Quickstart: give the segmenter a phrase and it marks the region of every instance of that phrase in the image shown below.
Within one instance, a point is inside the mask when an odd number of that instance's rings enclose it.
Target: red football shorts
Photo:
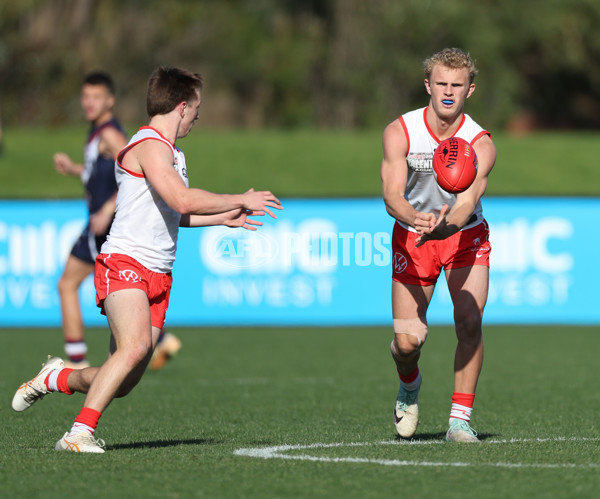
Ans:
[[[430,240],[418,248],[415,242],[419,234],[407,230],[399,224],[395,223],[392,237],[393,267],[392,279],[401,283],[412,285],[428,286],[436,283],[442,269],[462,268],[477,265],[489,266],[489,257],[491,250],[491,245],[489,241],[489,228],[485,219],[480,225],[461,231],[444,240]]]
[[[169,301],[172,278],[172,273],[159,273],[151,271],[129,256],[121,254],[98,254],[95,263],[95,282],[97,306],[101,309],[101,313],[105,316],[104,301],[109,294],[116,291],[126,289],[139,289],[145,292],[149,301],[152,326],[162,328],[164,324]]]

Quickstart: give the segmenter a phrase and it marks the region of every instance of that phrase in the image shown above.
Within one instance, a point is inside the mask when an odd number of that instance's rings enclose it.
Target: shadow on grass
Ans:
[[[403,438],[396,434],[394,438],[398,441],[403,441],[407,442],[416,441],[434,441],[445,440],[446,434],[445,432],[436,432],[434,433],[417,433],[414,437],[407,439]],[[482,442],[488,439],[493,438],[497,436],[497,434],[489,433],[478,434],[478,437]]]
[[[186,445],[195,446],[202,446],[220,444],[225,442],[212,439],[186,439],[184,440],[159,440],[143,442],[134,442],[122,444],[107,445],[106,450],[138,449],[145,448],[157,448],[174,447]]]

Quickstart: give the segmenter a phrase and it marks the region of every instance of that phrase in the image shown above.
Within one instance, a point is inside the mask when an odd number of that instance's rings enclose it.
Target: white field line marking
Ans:
[[[317,462],[348,463],[361,463],[376,464],[390,466],[456,467],[482,466],[512,468],[544,468],[548,469],[565,468],[600,468],[600,464],[596,463],[583,464],[567,463],[514,463],[504,462],[488,463],[417,461],[344,457],[313,456],[308,454],[287,454],[286,452],[298,450],[323,449],[346,447],[361,447],[383,445],[392,445],[405,446],[446,444],[444,440],[412,440],[410,441],[382,441],[373,443],[367,442],[339,443],[319,443],[304,445],[286,445],[258,448],[242,448],[234,451],[233,455],[265,459],[274,459],[297,460]],[[557,438],[515,439],[486,440],[484,445],[493,444],[508,444],[534,442],[538,443],[578,441],[597,442],[600,438],[555,437]]]

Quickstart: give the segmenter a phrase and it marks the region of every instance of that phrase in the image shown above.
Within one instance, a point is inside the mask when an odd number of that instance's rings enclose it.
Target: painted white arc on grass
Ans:
[[[548,469],[571,468],[600,468],[600,463],[521,463],[499,462],[494,463],[478,462],[474,463],[468,462],[447,462],[383,459],[352,457],[340,457],[318,456],[307,454],[291,454],[287,452],[302,450],[353,447],[381,446],[390,445],[404,446],[445,444],[444,440],[429,440],[425,441],[413,440],[411,441],[391,441],[369,442],[339,443],[317,443],[305,445],[285,445],[257,448],[242,448],[234,451],[233,455],[264,459],[278,459],[317,462],[346,463],[373,464],[388,466],[454,467],[464,467],[477,466],[511,468],[543,468]],[[486,440],[484,445],[497,444],[511,444],[531,442],[535,443],[577,441],[600,441],[598,438],[574,438],[559,437],[555,438]]]

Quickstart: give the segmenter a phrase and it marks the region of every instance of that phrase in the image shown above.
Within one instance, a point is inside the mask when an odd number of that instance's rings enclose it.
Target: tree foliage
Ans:
[[[146,78],[157,65],[180,65],[204,74],[206,81],[202,121],[213,126],[259,126],[380,127],[404,111],[427,103],[421,64],[426,57],[446,46],[457,46],[469,51],[478,63],[477,90],[468,105],[468,112],[489,129],[525,123],[529,126],[597,128],[600,124],[600,3],[595,0],[472,1],[414,0],[181,0],[169,2],[154,0],[24,0],[0,3],[0,102],[5,124],[60,124],[80,119],[78,99],[80,81],[86,72],[101,68],[113,74],[118,86],[119,114],[125,121],[143,121]]]

